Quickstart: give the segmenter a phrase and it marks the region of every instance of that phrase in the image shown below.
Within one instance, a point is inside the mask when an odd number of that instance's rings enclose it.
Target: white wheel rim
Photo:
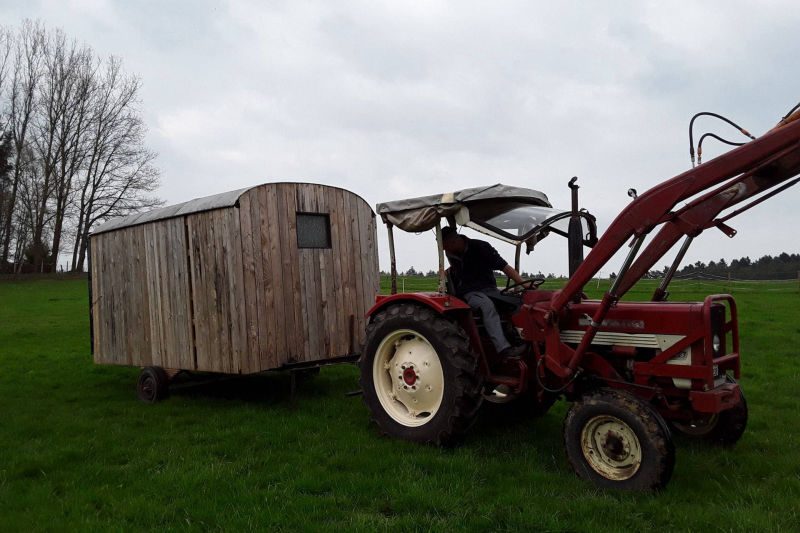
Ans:
[[[404,426],[411,427],[421,426],[432,420],[441,405],[444,389],[444,378],[441,364],[438,355],[426,338],[413,330],[404,329],[394,331],[385,337],[378,346],[373,363],[373,381],[376,394],[385,412],[394,420]]]
[[[613,480],[625,480],[631,478],[639,469],[642,459],[641,445],[633,429],[620,419],[610,415],[600,415],[592,418],[584,425],[581,435],[581,446],[586,460],[593,470],[604,477]]]

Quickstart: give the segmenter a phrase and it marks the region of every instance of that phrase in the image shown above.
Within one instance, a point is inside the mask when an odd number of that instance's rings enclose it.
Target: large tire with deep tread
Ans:
[[[566,451],[570,462],[579,478],[591,481],[601,488],[638,491],[658,490],[666,486],[671,477],[675,460],[675,451],[669,427],[661,415],[648,404],[630,393],[613,389],[599,389],[583,395],[568,411],[563,426]]]
[[[744,394],[739,388],[739,402],[734,406],[719,413],[683,423],[674,421],[670,424],[676,432],[691,438],[700,439],[723,446],[731,446],[739,441],[745,430],[748,419],[748,409]],[[736,383],[735,379],[727,374],[726,379],[728,383]]]
[[[372,316],[368,326],[359,362],[360,374],[359,383],[363,392],[363,399],[371,414],[371,418],[383,434],[395,438],[439,445],[451,445],[459,441],[475,420],[482,401],[482,378],[480,374],[479,357],[470,347],[466,333],[457,325],[431,309],[405,302],[391,305]]]

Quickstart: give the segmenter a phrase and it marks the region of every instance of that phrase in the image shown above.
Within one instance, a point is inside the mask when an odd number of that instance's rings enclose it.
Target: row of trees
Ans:
[[[70,269],[83,270],[87,251],[88,235],[94,225],[104,219],[159,205],[160,201],[150,195],[159,185],[159,174],[153,163],[155,156],[144,144],[146,129],[138,106],[139,78],[124,74],[119,58],[99,58],[89,46],[69,40],[62,30],[49,31],[39,22],[24,21],[19,29],[0,26],[0,269],[18,271],[22,262],[33,263],[37,270],[45,265],[56,265],[59,254],[71,256]]]
[[[678,272],[678,277],[712,277],[725,278],[730,277],[734,279],[761,280],[796,279],[800,270],[800,254],[789,254],[785,252],[775,256],[765,255],[754,261],[747,256],[739,259],[735,259],[728,263],[723,258],[716,262],[712,260],[707,265],[700,261],[686,266]]]
[[[402,276],[411,277],[415,276],[422,277],[438,277],[438,272],[434,270],[428,270],[426,273],[421,270],[416,270],[412,265],[406,272],[398,271],[398,275]],[[546,275],[540,272],[536,273],[531,273],[524,271],[519,274],[524,278],[541,278],[554,279],[558,277],[552,273]],[[503,274],[495,271],[495,277],[501,278],[506,276]],[[380,275],[385,276],[389,276],[390,272],[379,271]]]
[[[775,256],[766,255],[752,262],[748,256],[733,260],[728,264],[724,258],[717,261],[711,261],[707,264],[701,261],[687,265],[675,274],[680,278],[707,278],[761,280],[795,279],[800,271],[800,254],[789,254],[785,252]],[[411,267],[406,271],[397,273],[404,276],[415,276],[436,277],[439,273],[430,269],[426,274]],[[664,277],[668,270],[669,266],[664,266],[662,270],[652,270],[645,275],[644,279],[659,279]],[[546,274],[522,272],[522,278],[543,278],[552,279],[558,277],[551,273]],[[610,278],[616,278],[616,273],[611,273]],[[382,276],[390,273],[381,271]],[[503,275],[495,273],[499,278]]]

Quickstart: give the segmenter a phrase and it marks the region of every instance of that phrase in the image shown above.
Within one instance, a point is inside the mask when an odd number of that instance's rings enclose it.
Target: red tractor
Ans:
[[[561,396],[572,403],[563,425],[567,455],[578,476],[603,487],[636,490],[660,489],[668,483],[675,463],[673,431],[731,446],[743,435],[749,413],[738,379],[741,375],[736,303],[730,295],[710,295],[701,302],[669,302],[667,287],[694,237],[714,226],[731,238],[736,232],[725,223],[731,218],[800,181],[800,141],[800,113],[790,113],[771,132],[635,196],[599,240],[592,215],[578,208],[577,187],[572,179],[572,210],[553,210],[544,193],[500,185],[379,204],[376,209],[388,227],[392,267],[392,295],[376,297],[360,359],[360,383],[373,420],[388,436],[443,445],[457,441],[472,424],[483,401],[512,401],[534,413],[543,413]],[[508,335],[527,347],[523,356],[500,358],[469,305],[448,291],[441,236],[442,218],[452,227],[463,225],[516,245],[516,270],[523,245],[529,252],[537,241],[552,233],[568,239],[570,278],[561,290],[542,290],[542,279],[527,280],[521,288],[509,287],[496,302]],[[397,294],[392,227],[411,232],[436,230],[440,272],[438,292]],[[621,297],[682,238],[683,243],[664,280],[648,302],[620,302]],[[619,273],[601,300],[588,299],[582,289],[626,242],[630,247]],[[584,261],[583,247],[592,247]]]

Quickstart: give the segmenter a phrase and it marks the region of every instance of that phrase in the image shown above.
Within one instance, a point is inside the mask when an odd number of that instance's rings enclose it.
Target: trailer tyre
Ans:
[[[143,368],[139,376],[137,384],[137,393],[140,400],[146,403],[154,403],[168,396],[169,378],[163,368],[159,367],[151,366]]]
[[[406,440],[439,445],[450,445],[460,440],[474,421],[482,401],[482,379],[480,375],[479,358],[470,348],[467,336],[459,326],[428,308],[408,303],[398,303],[373,315],[367,329],[360,362],[360,382],[364,402],[370,410],[371,418],[385,435]]]
[[[690,438],[700,439],[723,446],[730,446],[738,442],[745,430],[748,419],[748,409],[744,394],[739,388],[739,402],[734,406],[724,411],[696,419],[685,423],[674,421],[670,422],[675,431]],[[736,383],[735,379],[728,374],[726,378],[728,383]]]
[[[675,460],[675,450],[669,428],[659,413],[646,403],[629,393],[612,389],[600,389],[584,395],[568,411],[563,425],[565,445],[569,461],[580,478],[591,481],[601,488],[639,491],[658,490],[666,486],[671,477]]]

